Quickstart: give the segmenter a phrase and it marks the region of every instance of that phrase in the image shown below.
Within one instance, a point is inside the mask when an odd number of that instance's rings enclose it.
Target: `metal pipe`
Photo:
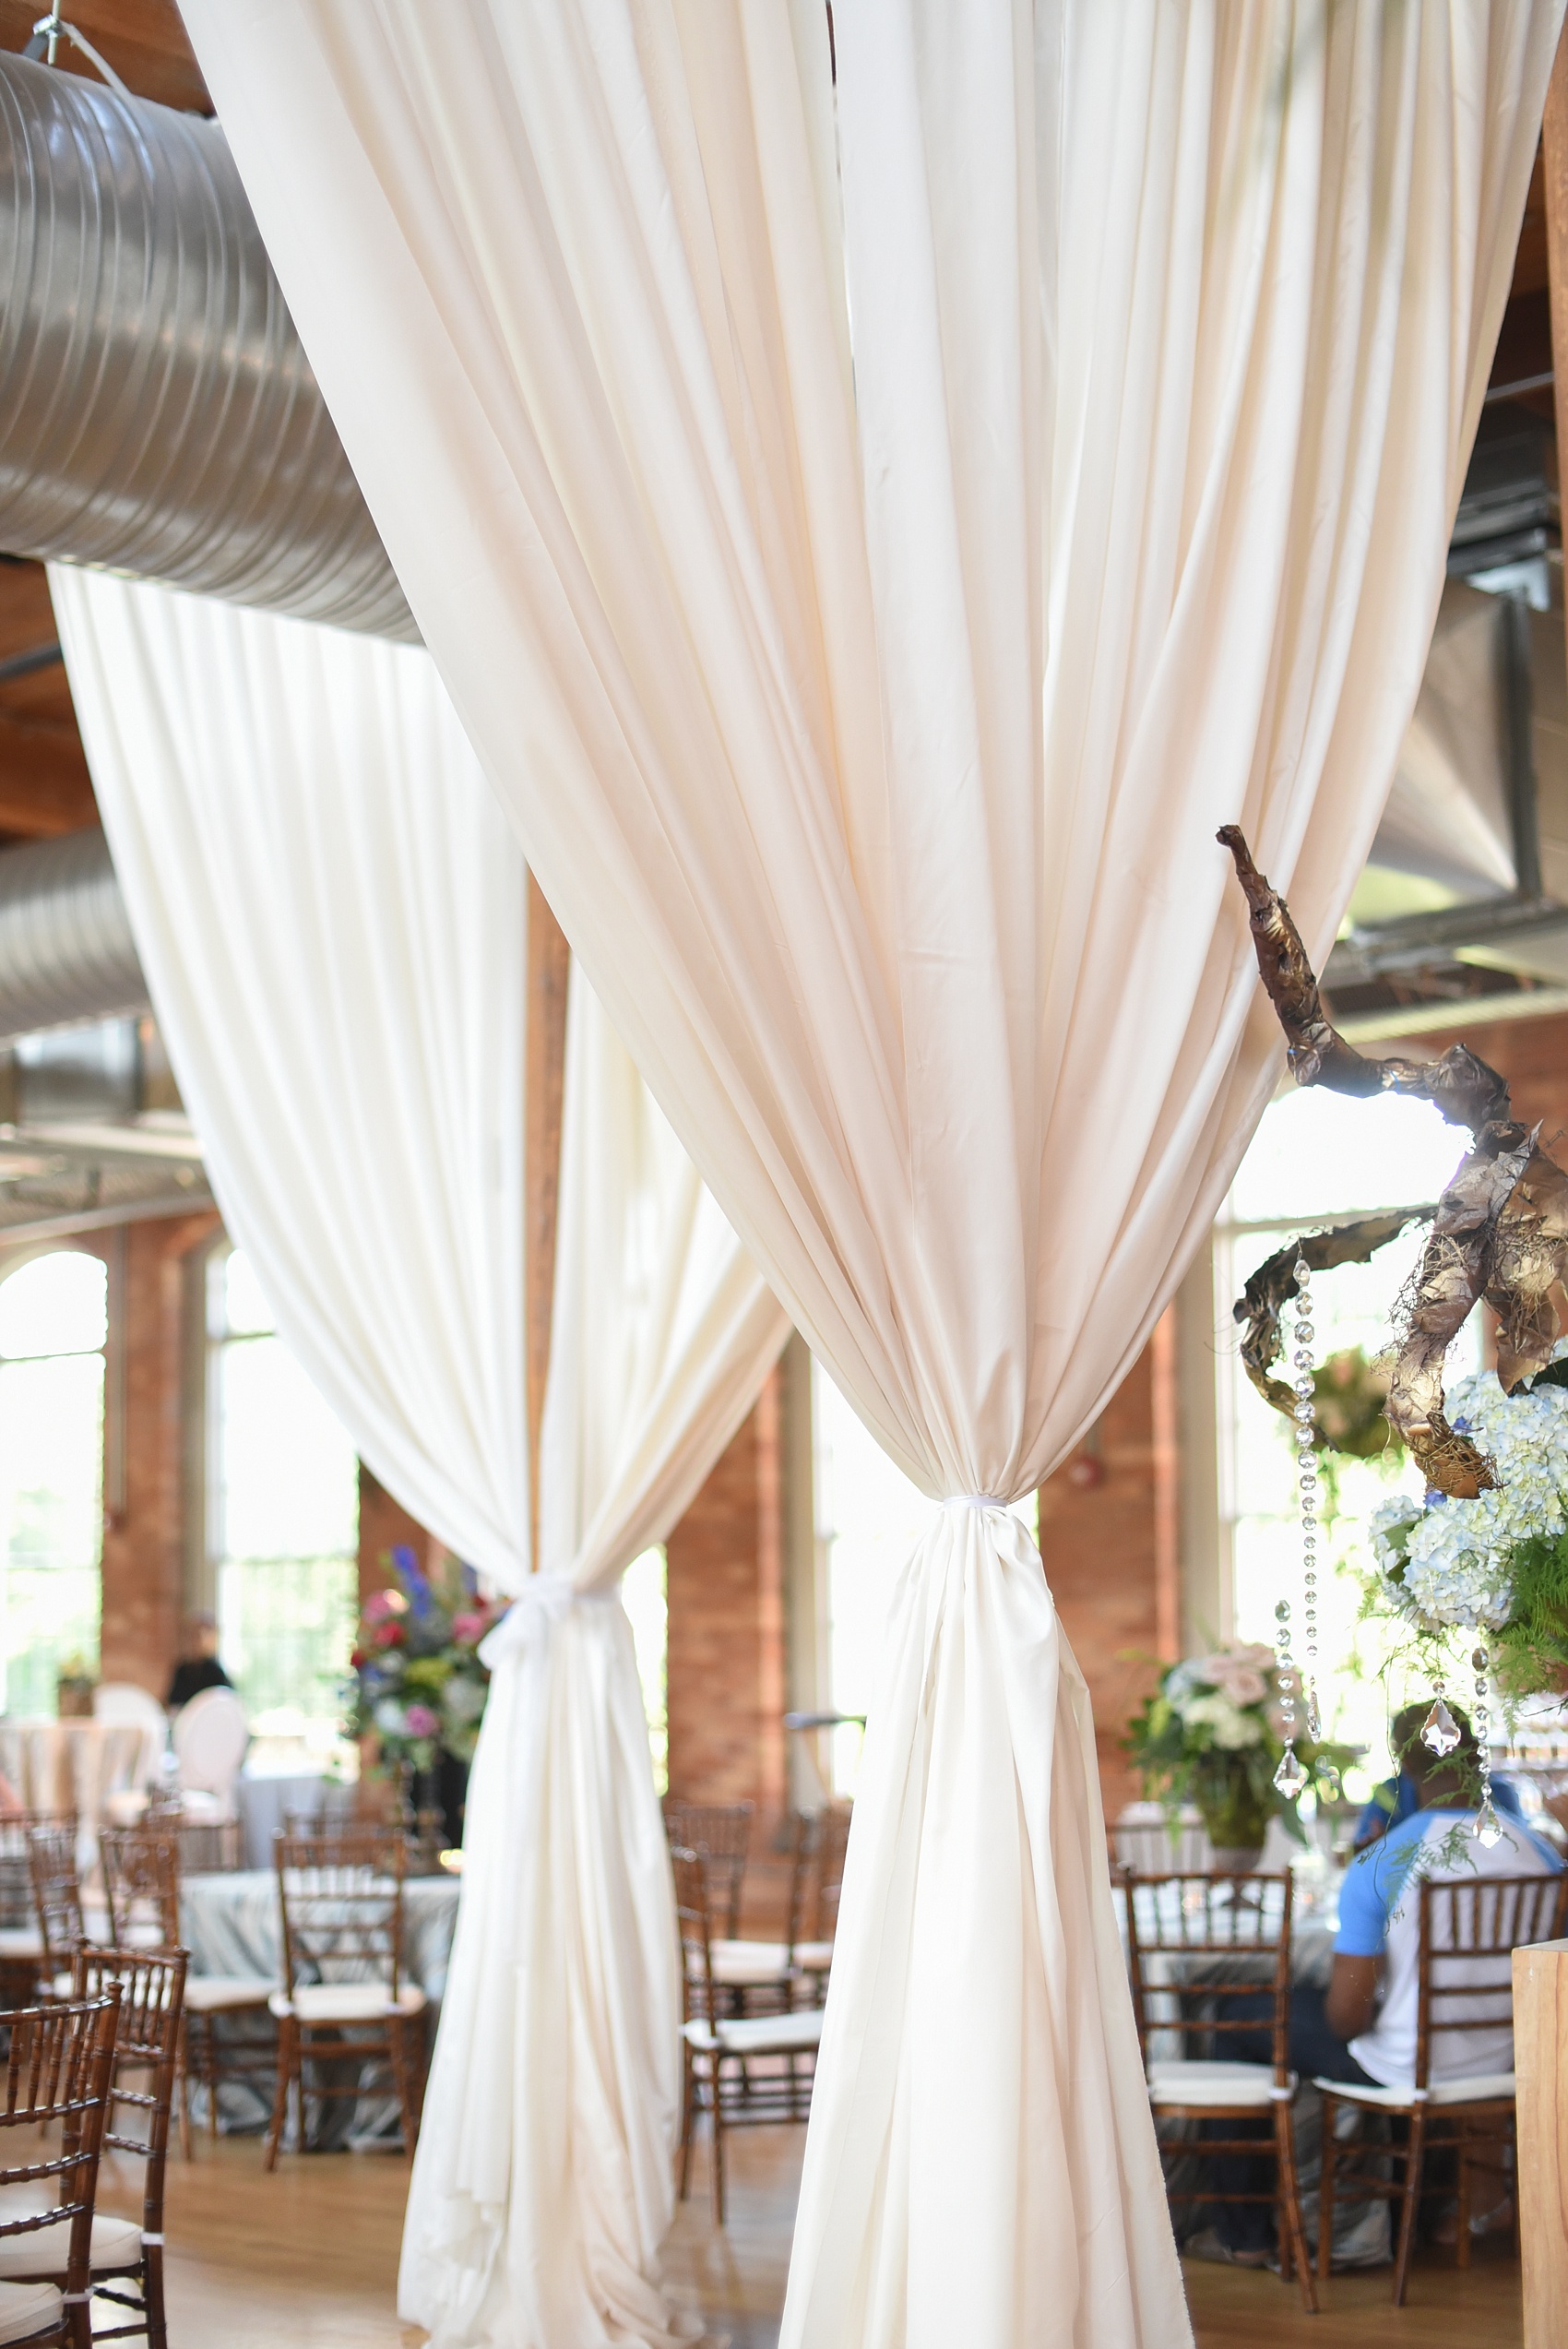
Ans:
[[[48,1028],[138,1014],[148,1008],[148,991],[104,833],[97,828],[0,852],[0,1043]]]
[[[412,620],[290,318],[221,130],[209,123],[4,53],[0,57],[0,547],[20,554],[109,567],[234,601],[372,634],[418,641]]]

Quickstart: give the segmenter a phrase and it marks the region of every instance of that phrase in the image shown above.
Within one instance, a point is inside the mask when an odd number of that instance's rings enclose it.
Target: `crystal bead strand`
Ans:
[[[1298,1292],[1295,1353],[1295,1419],[1306,1600],[1303,1615],[1309,1667],[1315,1664],[1316,1500],[1313,1391],[1310,1341],[1314,1332],[1310,1318],[1310,1271],[1303,1258],[1299,1256],[1293,1271]],[[1285,1750],[1274,1776],[1274,1785],[1289,1800],[1306,1784],[1307,1774],[1295,1750],[1298,1690],[1302,1685],[1292,1658],[1291,1609],[1289,1600],[1282,1598],[1276,1606],[1277,1629],[1276,1644]],[[1315,1688],[1309,1678],[1306,1689],[1306,1725],[1309,1735],[1315,1737]]]
[[[1315,1743],[1322,1737],[1317,1682],[1317,1455],[1312,1352],[1315,1330],[1312,1318],[1310,1268],[1300,1256],[1293,1270],[1298,1293],[1295,1339],[1297,1453],[1300,1480],[1303,1576],[1304,1712],[1307,1735]]]
[[[1475,1673],[1475,1696],[1474,1725],[1482,1793],[1482,1798],[1473,1830],[1476,1839],[1488,1847],[1496,1846],[1503,1831],[1492,1799],[1489,1697],[1489,1653],[1484,1645],[1478,1645],[1470,1660]]]

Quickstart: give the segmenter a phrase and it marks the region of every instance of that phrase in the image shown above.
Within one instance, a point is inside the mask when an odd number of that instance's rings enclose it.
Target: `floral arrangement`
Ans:
[[[1568,1680],[1568,1347],[1559,1343],[1551,1365],[1526,1388],[1507,1395],[1491,1370],[1459,1382],[1450,1399],[1455,1431],[1469,1437],[1494,1465],[1498,1484],[1472,1498],[1453,1498],[1429,1487],[1420,1496],[1402,1492],[1376,1508],[1370,1522],[1374,1570],[1368,1610],[1402,1622],[1442,1675],[1439,1650],[1458,1627],[1490,1635],[1499,1684],[1513,1695],[1562,1687]]]
[[[1272,1647],[1250,1642],[1171,1665],[1134,1719],[1123,1744],[1150,1798],[1163,1802],[1173,1828],[1184,1804],[1196,1805],[1218,1851],[1260,1849],[1270,1818],[1277,1815],[1295,1841],[1305,1842],[1297,1811],[1300,1794],[1312,1785],[1336,1796],[1339,1771],[1351,1757],[1346,1747],[1298,1739],[1295,1749],[1307,1779],[1295,1796],[1286,1797],[1273,1783],[1282,1753],[1279,1673]]]
[[[377,1739],[383,1762],[429,1772],[442,1751],[467,1764],[472,1759],[487,1699],[489,1675],[476,1651],[500,1613],[481,1600],[472,1569],[447,1556],[431,1578],[420,1569],[412,1549],[400,1544],[383,1561],[390,1570],[389,1583],[366,1600],[350,1661],[353,1677],[347,1685],[347,1735]]]

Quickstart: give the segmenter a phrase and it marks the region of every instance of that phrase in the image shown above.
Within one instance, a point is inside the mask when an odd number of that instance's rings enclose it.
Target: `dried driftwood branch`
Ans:
[[[1285,1032],[1295,1081],[1363,1097],[1389,1091],[1431,1101],[1448,1122],[1469,1131],[1473,1144],[1438,1205],[1418,1273],[1408,1329],[1396,1351],[1387,1415],[1434,1487],[1456,1497],[1471,1497],[1496,1483],[1491,1462],[1445,1420],[1442,1373],[1446,1349],[1479,1297],[1499,1314],[1498,1377],[1512,1393],[1549,1363],[1558,1327],[1551,1292],[1568,1277],[1568,1175],[1538,1147],[1538,1133],[1514,1121],[1507,1085],[1501,1075],[1459,1043],[1433,1062],[1365,1058],[1339,1035],[1324,1014],[1316,980],[1287,906],[1255,867],[1241,831],[1227,826],[1217,836],[1232,855],[1247,900],[1261,976]],[[1287,1390],[1253,1374],[1262,1391],[1287,1409],[1293,1401]]]
[[[1281,1311],[1297,1294],[1293,1268],[1300,1258],[1313,1273],[1347,1263],[1363,1262],[1431,1210],[1405,1210],[1356,1221],[1294,1240],[1266,1259],[1251,1276],[1234,1307],[1234,1319],[1244,1328],[1239,1353],[1250,1378],[1263,1398],[1282,1413],[1293,1415],[1297,1399],[1293,1389],[1270,1375],[1282,1349]]]

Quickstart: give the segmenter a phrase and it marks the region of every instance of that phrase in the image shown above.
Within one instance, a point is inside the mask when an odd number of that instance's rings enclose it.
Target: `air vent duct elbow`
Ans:
[[[139,1014],[148,1008],[148,991],[104,833],[97,828],[0,853],[0,1044],[47,1028]]]

